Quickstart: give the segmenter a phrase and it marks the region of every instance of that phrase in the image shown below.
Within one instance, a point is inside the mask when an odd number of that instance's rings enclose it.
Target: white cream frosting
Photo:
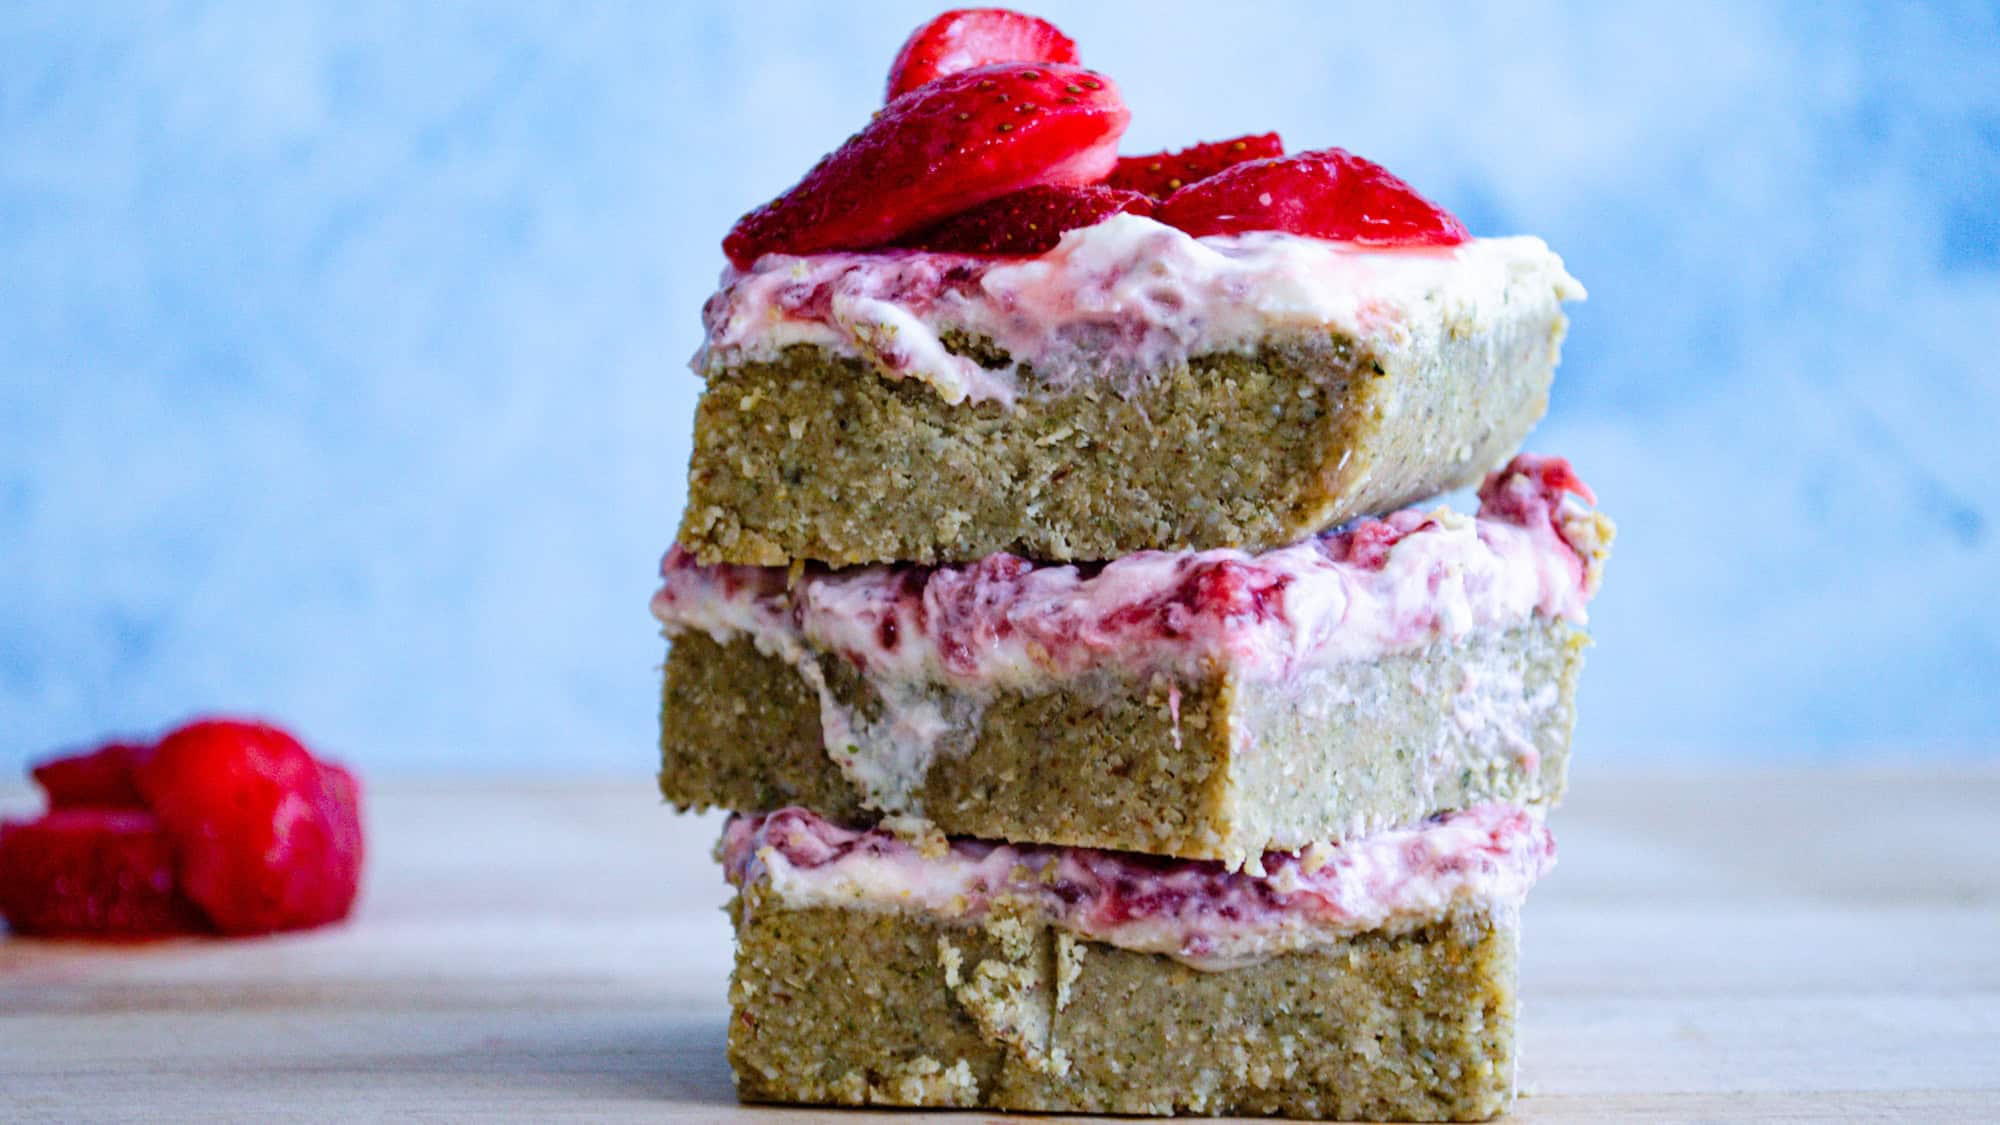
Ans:
[[[1196,238],[1146,217],[1121,214],[1063,235],[1057,247],[1035,258],[987,258],[914,251],[765,256],[748,270],[729,269],[705,310],[706,340],[692,363],[698,373],[776,357],[788,346],[806,344],[868,361],[886,377],[920,379],[948,402],[1012,402],[1023,390],[1022,366],[1032,367],[1034,382],[1056,392],[1096,378],[1127,389],[1154,371],[1204,353],[1244,351],[1287,330],[1331,329],[1352,338],[1389,363],[1440,338],[1485,332],[1501,318],[1584,298],[1585,292],[1540,238],[1485,238],[1446,248],[1382,249],[1274,232]],[[993,370],[950,350],[942,337],[954,332],[993,343],[1008,354],[1011,365]]]
[[[761,880],[789,908],[828,907],[899,914],[949,925],[977,926],[1000,908],[1093,941],[1168,956],[1203,970],[1227,970],[1281,954],[1323,951],[1360,932],[1403,932],[1460,911],[1491,912],[1517,909],[1532,884],[1554,864],[1554,839],[1535,814],[1502,804],[1487,804],[1357,839],[1262,857],[1261,874],[1229,870],[1214,862],[1166,859],[1090,849],[953,840],[939,850],[920,849],[880,828],[864,832],[840,828],[801,808],[731,819],[720,848],[728,878],[739,888]]]

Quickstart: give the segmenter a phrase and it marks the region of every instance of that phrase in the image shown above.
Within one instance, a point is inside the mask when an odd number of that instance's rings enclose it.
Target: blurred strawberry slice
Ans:
[[[1395,247],[1451,246],[1468,240],[1469,234],[1456,218],[1424,198],[1379,165],[1337,148],[1237,164],[1178,191],[1159,205],[1155,218],[1195,236],[1263,231],[1277,231],[1370,246]]]
[[[31,771],[35,782],[46,792],[51,809],[86,808],[141,809],[144,805],[136,785],[135,768],[147,748],[135,744],[112,742],[88,752],[55,758],[36,765]]]
[[[1048,64],[1000,64],[947,75],[889,104],[860,132],[822,160],[790,191],[741,218],[722,245],[734,265],[746,269],[765,253],[805,254],[879,247],[999,196],[1037,185],[1073,186],[1101,181],[1116,163],[1116,144],[1130,117],[1114,84],[1095,73],[1071,66]]]
[[[319,763],[290,733],[262,723],[205,719],[180,728],[163,739],[138,769],[138,786],[177,848],[179,882],[185,894],[225,933],[260,933],[322,925],[346,916],[357,894],[362,857],[357,785],[345,771]]]
[[[197,908],[176,890],[172,847],[159,821],[147,812],[98,808],[54,811],[34,821],[0,823],[0,912],[13,932],[26,935],[136,938],[198,932],[207,928]]]
[[[1199,144],[1178,150],[1120,158],[1106,184],[1110,186],[1144,193],[1157,199],[1163,199],[1184,187],[1213,175],[1230,166],[1252,160],[1275,157],[1283,154],[1282,141],[1277,133],[1264,133]]]
[[[333,836],[336,853],[351,872],[347,877],[358,887],[360,873],[365,858],[361,812],[361,788],[357,777],[341,765],[321,759],[319,764],[323,771],[331,800]]]
[[[890,68],[885,100],[890,100],[944,76],[983,66],[1006,62],[1076,63],[1075,43],[1047,20],[998,7],[947,11],[910,34]]]

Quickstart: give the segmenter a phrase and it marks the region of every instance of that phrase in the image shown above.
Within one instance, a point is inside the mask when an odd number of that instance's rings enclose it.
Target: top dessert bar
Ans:
[[[708,383],[699,407],[681,546],[704,564],[964,562],[1002,551],[1050,561],[1106,560],[1144,549],[1273,548],[1331,526],[1472,483],[1509,457],[1544,411],[1565,325],[1560,305],[1584,293],[1542,241],[1527,236],[1388,248],[1273,231],[1193,235],[1142,215],[1121,213],[1064,234],[1054,248],[1033,257],[974,256],[913,249],[766,255],[729,270],[705,309],[706,340],[694,364]]]

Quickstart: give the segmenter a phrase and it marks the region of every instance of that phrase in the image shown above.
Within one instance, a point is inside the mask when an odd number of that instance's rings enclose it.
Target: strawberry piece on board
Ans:
[[[109,742],[91,751],[48,759],[32,768],[32,778],[46,793],[51,809],[88,808],[139,809],[145,806],[136,785],[136,766],[149,748],[140,745],[122,742]]]
[[[311,927],[336,921],[348,913],[357,894],[361,864],[358,792],[349,775],[320,763],[288,732],[260,723],[213,719],[194,722],[166,735],[139,769],[139,787],[176,848],[179,885],[223,933],[245,934]]]
[[[174,849],[158,820],[148,812],[124,809],[77,808],[56,810],[34,820],[0,824],[0,911],[13,933],[28,935],[119,938],[138,938],[197,932],[207,929],[199,910],[176,889]]]

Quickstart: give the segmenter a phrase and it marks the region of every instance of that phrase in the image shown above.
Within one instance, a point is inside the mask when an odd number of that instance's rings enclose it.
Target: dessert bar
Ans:
[[[1038,565],[1001,555],[964,568],[883,567],[836,573],[696,564],[684,550],[671,553],[653,609],[674,641],[665,672],[662,789],[676,805],[756,810],[797,803],[850,823],[883,813],[925,816],[950,833],[1246,862],[1265,852],[1364,833],[1487,800],[1546,805],[1561,795],[1585,637],[1579,630],[1611,536],[1609,521],[1565,495],[1588,492],[1563,461],[1522,455],[1485,483],[1477,519],[1443,509],[1402,511],[1254,557],[1238,551],[1142,552],[1100,567]]]
[[[1544,411],[1565,324],[1559,305],[1584,293],[1544,244],[1533,237],[1480,239],[1445,248],[1377,250],[1270,231],[1196,238],[1149,218],[1124,213],[1066,235],[1051,253],[1025,260],[906,251],[766,257],[730,275],[706,308],[707,341],[695,364],[704,377],[680,545],[701,561],[760,565],[965,562],[1001,551],[1049,561],[1106,560],[1144,549],[1279,547],[1329,526],[1471,484],[1509,457]]]
[[[1270,1114],[1337,1119],[1484,1120],[1512,1100],[1518,904],[1553,859],[1553,840],[1535,817],[1503,806],[1482,806],[1381,836],[1268,860],[1264,877],[1144,856],[942,839],[904,841],[881,829],[863,833],[835,827],[799,809],[732,820],[719,850],[738,895],[730,907],[739,934],[728,1051],[745,1100],[1106,1113]]]

